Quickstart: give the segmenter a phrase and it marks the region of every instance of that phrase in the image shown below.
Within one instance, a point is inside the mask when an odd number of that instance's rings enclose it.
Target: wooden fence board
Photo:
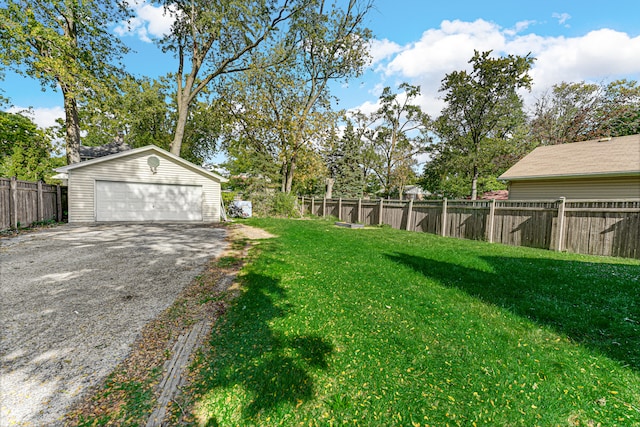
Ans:
[[[8,179],[0,178],[0,230],[7,229],[11,227],[10,214],[10,182]]]
[[[358,205],[358,200],[342,200],[341,209],[341,217],[340,215],[341,220],[345,222],[356,223],[358,222],[358,217],[357,213]]]
[[[362,212],[362,223],[365,225],[377,225],[379,220],[378,218],[379,208],[378,203],[372,203],[368,201],[367,202],[363,201],[361,206]]]
[[[433,234],[437,234],[440,229],[441,213],[441,207],[423,206],[414,203],[412,224],[413,224],[412,230],[415,231],[425,232]]]
[[[63,190],[59,186],[4,178],[0,178],[0,229],[6,229],[14,227],[26,227],[37,221],[52,220],[61,220],[67,208],[66,199],[66,186]]]
[[[617,200],[613,201],[591,200],[565,200],[564,208],[560,210],[561,201],[554,200],[514,201],[440,201],[414,201],[409,212],[409,201],[383,200],[380,213],[380,200],[345,200],[327,199],[325,215],[341,216],[343,221],[356,222],[359,216],[364,225],[386,224],[398,229],[406,229],[409,220],[409,230],[443,235],[454,237],[477,240],[487,240],[488,224],[493,221],[492,241],[509,245],[551,249],[558,249],[559,237],[564,243],[561,249],[571,252],[600,255],[640,258],[640,200]],[[323,199],[304,200],[305,211],[318,216],[322,215]],[[495,203],[492,216],[491,203]],[[0,186],[0,198],[4,195]],[[443,215],[447,223],[442,224]],[[446,205],[446,215],[442,214]]]

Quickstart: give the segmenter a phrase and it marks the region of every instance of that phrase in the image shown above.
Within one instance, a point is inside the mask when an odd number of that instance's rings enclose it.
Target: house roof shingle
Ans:
[[[627,136],[549,146],[539,146],[499,177],[499,179],[512,181],[530,179],[572,177],[640,175],[640,134]]]
[[[131,146],[118,139],[110,143],[104,145],[98,146],[80,146],[79,151],[80,157],[85,160],[92,159],[109,155],[118,153],[123,151],[132,150]]]

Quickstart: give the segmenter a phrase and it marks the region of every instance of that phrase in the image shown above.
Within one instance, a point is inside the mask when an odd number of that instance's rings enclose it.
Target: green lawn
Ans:
[[[244,290],[211,337],[211,351],[202,355],[194,374],[198,378],[190,393],[196,423],[212,426],[271,425],[474,426],[598,426],[640,426],[640,262],[511,247],[380,228],[354,230],[334,227],[330,221],[252,220],[248,224],[267,229],[280,237],[261,243],[242,275]]]

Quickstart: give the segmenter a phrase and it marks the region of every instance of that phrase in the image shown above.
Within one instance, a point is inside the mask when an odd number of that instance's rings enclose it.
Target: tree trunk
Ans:
[[[176,156],[180,156],[182,143],[184,138],[185,130],[188,117],[189,108],[188,97],[183,95],[184,96],[179,96],[178,103],[178,115],[174,137],[174,138],[170,145],[170,152]]]
[[[61,89],[63,93],[65,117],[65,131],[66,151],[67,163],[69,164],[80,163],[80,158],[79,150],[80,144],[80,132],[77,102],[75,98],[66,87],[61,85]]]
[[[327,199],[331,199],[332,197],[332,191],[335,180],[332,178],[327,178],[326,181],[326,187],[325,198]]]
[[[477,183],[479,175],[478,167],[475,164],[473,174],[472,183],[471,200],[477,200]]]
[[[290,161],[286,176],[285,189],[285,193],[290,194],[292,189],[293,176],[294,174],[296,162],[295,156],[293,156]]]
[[[288,166],[286,163],[282,165],[281,172],[281,190],[279,190],[283,193],[285,193],[286,188],[286,184],[288,172]]]

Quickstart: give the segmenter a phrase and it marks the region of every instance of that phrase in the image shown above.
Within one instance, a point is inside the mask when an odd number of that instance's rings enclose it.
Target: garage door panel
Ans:
[[[151,183],[137,183],[106,181],[96,181],[96,221],[202,221],[202,186],[178,185]]]

